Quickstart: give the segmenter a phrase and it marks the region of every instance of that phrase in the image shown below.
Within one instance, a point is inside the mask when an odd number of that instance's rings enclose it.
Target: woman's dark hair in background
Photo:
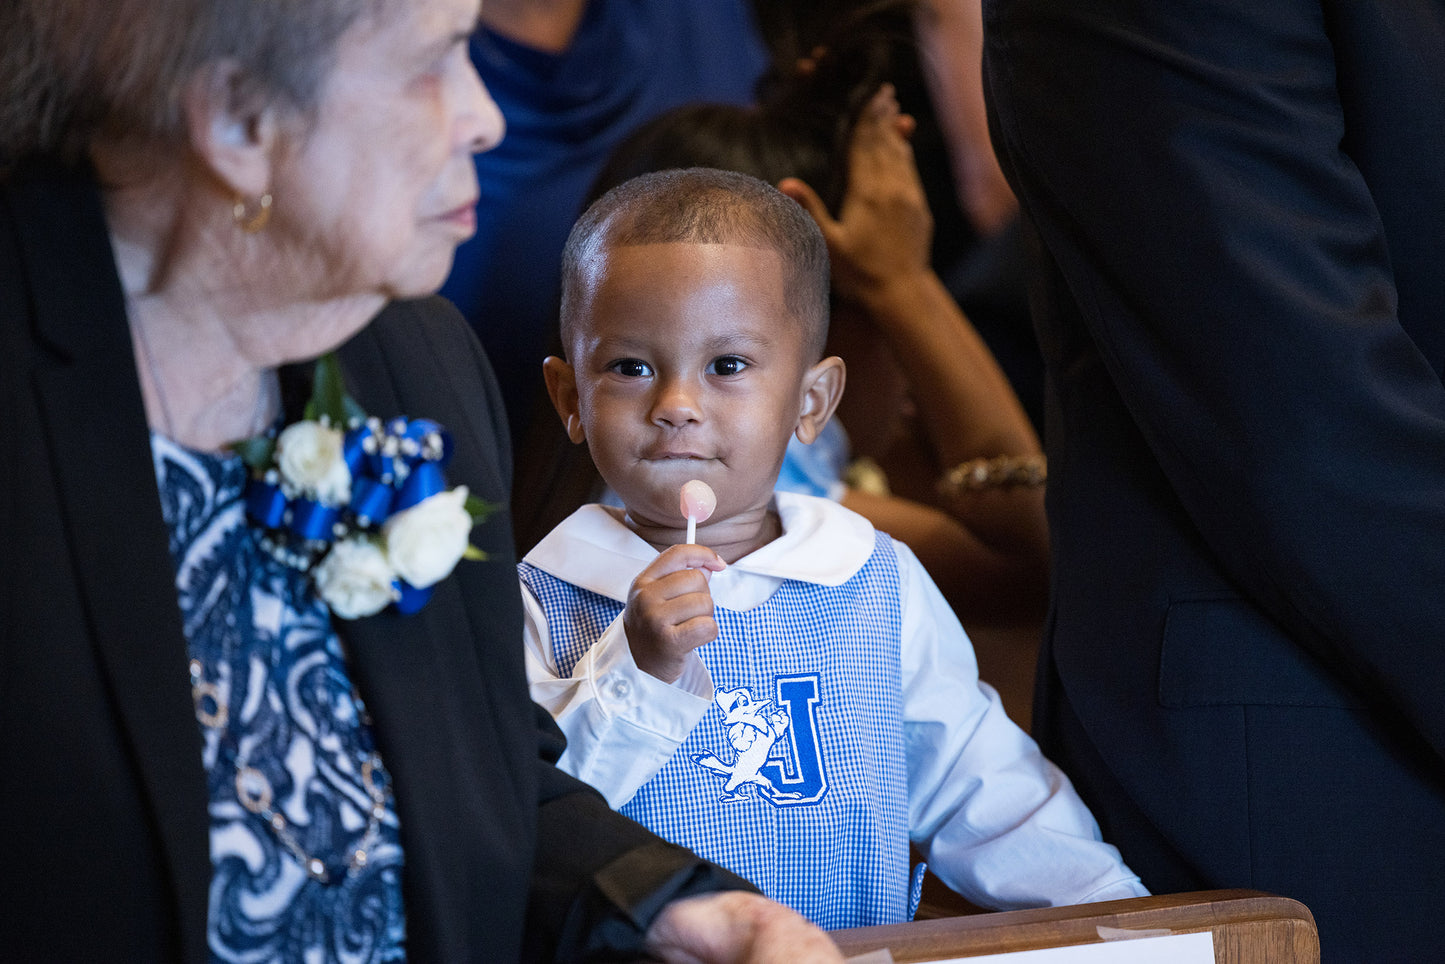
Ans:
[[[881,57],[872,88],[884,80],[894,85],[901,109],[917,121],[910,140],[916,165],[934,221],[931,254],[933,266],[1008,374],[1037,431],[1043,432],[1043,366],[1027,301],[1027,263],[1025,234],[1017,217],[993,235],[981,235],[961,205],[950,141],[935,111],[934,94],[939,83],[949,83],[937,74],[917,40],[938,15],[929,0],[752,0],[753,14],[770,52],[772,67],[758,84],[758,102],[768,104],[776,98],[811,97],[799,88],[796,66],[813,58],[820,47],[831,52],[818,66],[864,80],[857,58]],[[815,189],[836,217],[840,186],[801,171],[795,172]],[[856,118],[857,101],[848,110],[831,112],[832,117]],[[790,121],[805,126],[809,121],[794,113]],[[823,89],[839,89],[833,80],[824,78]],[[846,153],[838,169],[846,172]]]
[[[589,202],[612,187],[642,173],[674,167],[708,166],[750,174],[773,184],[786,177],[798,177],[810,184],[835,214],[848,180],[848,153],[854,127],[865,104],[884,82],[898,84],[897,78],[916,69],[916,51],[909,18],[917,0],[873,0],[840,16],[836,8],[815,34],[799,22],[785,29],[786,42],[770,43],[776,59],[758,83],[757,105],[696,104],[679,107],[638,128],[614,150],[589,193]],[[779,24],[793,7],[811,9],[817,4],[778,4],[771,15]]]

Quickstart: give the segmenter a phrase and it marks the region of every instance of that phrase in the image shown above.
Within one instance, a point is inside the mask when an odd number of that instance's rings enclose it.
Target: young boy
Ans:
[[[916,841],[937,876],[974,902],[999,908],[1071,903],[1146,894],[1063,776],[1006,716],[994,691],[979,682],[970,641],[910,550],[830,500],[772,492],[790,435],[811,443],[827,422],[844,388],[843,362],[822,355],[828,316],[828,256],[819,230],[802,208],[758,179],[720,171],[689,169],[641,176],[607,193],[577,222],[563,256],[562,332],[568,359],[548,358],[543,366],[550,394],[573,443],[586,442],[599,471],[626,509],[586,505],[544,538],[519,566],[528,613],[527,660],[534,698],[554,714],[570,741],[560,765],[598,788],[624,814],[753,880],[763,891],[829,929],[906,920],[909,914],[909,840]],[[718,503],[689,545],[678,492],[692,478],[710,484]]]

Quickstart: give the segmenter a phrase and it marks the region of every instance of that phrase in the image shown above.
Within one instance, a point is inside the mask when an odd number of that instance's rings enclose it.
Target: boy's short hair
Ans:
[[[822,357],[828,326],[829,296],[829,263],[826,245],[817,224],[801,206],[767,183],[749,175],[703,167],[648,172],[614,187],[591,205],[572,228],[563,251],[561,279],[561,322],[564,339],[571,330],[587,264],[605,249],[656,243],[732,244],[773,249],[783,258],[786,306],[803,328],[810,363]]]

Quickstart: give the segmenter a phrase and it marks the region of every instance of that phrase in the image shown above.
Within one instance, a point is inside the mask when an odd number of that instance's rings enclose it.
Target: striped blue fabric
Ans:
[[[879,534],[869,563],[838,588],[788,580],[762,605],[743,613],[716,607],[721,636],[698,651],[717,686],[716,701],[673,757],[621,810],[663,837],[683,845],[753,881],[765,893],[828,929],[905,921],[909,910],[908,808],[900,674],[901,613],[898,560],[889,537]],[[622,609],[621,602],[578,588],[523,562],[520,576],[544,609],[560,673],[566,676]]]

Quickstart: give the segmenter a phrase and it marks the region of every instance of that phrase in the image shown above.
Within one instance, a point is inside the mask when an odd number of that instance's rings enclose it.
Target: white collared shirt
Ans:
[[[1112,846],[1099,842],[1097,825],[1063,773],[1045,759],[1031,739],[1008,718],[994,689],[979,681],[973,649],[957,618],[912,552],[895,540],[899,560],[901,609],[901,673],[909,791],[909,832],[937,876],[975,903],[998,908],[1066,904],[1147,894]],[[714,685],[700,657],[693,652],[680,679],[671,685],[637,669],[619,616],[565,678],[559,675],[542,609],[529,592],[524,591],[526,660],[532,697],[556,717],[569,742],[559,766],[599,789],[614,808],[622,805],[667,762],[713,703]],[[836,587],[864,566],[874,548],[874,529],[866,519],[829,500],[780,492],[774,498],[784,531],[777,539],[711,576],[709,587],[716,605],[743,612],[767,600],[786,578]],[[577,586],[623,603],[634,578],[658,553],[603,506],[581,507],[528,553],[525,562]]]

